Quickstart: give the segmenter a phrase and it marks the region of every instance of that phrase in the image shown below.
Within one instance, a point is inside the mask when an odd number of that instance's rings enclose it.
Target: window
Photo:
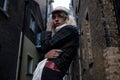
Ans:
[[[0,6],[2,10],[6,11],[7,9],[8,0],[0,0]]]
[[[33,58],[29,55],[28,54],[27,61],[27,74],[32,74],[33,72]]]
[[[35,31],[35,25],[36,27],[35,19],[33,15],[31,15],[30,22],[30,28],[34,33]]]
[[[40,44],[41,40],[40,42],[41,38],[41,33],[37,33],[36,38],[36,47],[39,48],[41,47],[41,42]]]

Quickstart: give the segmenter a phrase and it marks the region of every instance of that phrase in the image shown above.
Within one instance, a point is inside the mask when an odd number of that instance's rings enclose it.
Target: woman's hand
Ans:
[[[45,58],[56,58],[61,54],[62,50],[58,49],[53,49],[49,51],[45,54]]]
[[[53,27],[53,21],[51,21],[47,23],[47,29],[45,30],[50,31],[51,31]]]

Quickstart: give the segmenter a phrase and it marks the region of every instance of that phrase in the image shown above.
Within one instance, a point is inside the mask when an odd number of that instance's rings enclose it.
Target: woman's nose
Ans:
[[[55,20],[56,21],[60,20],[56,17]]]

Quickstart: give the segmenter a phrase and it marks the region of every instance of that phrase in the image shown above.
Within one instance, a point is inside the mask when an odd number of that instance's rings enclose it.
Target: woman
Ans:
[[[51,15],[52,13],[52,19],[47,25],[46,31],[43,31],[41,35],[42,36],[41,39],[42,39],[41,42],[42,53],[44,54],[44,58],[48,58],[48,60],[43,70],[42,76],[41,80],[62,80],[62,79],[66,72],[68,70],[71,63],[75,55],[76,57],[77,53],[77,50],[79,46],[79,41],[78,28],[72,25],[70,25],[69,20],[70,20],[68,8],[67,10],[65,7],[60,6],[56,8],[52,11]],[[69,26],[68,24],[69,22]],[[72,22],[71,24],[73,24]]]

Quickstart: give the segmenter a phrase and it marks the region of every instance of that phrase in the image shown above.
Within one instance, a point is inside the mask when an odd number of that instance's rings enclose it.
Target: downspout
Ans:
[[[16,80],[20,80],[20,74],[21,68],[22,54],[23,50],[24,38],[25,27],[26,17],[27,6],[29,2],[29,0],[25,0],[24,5],[24,12],[23,23],[22,30],[20,36],[20,40],[18,54],[17,64],[16,75]]]
[[[48,12],[48,0],[46,0],[46,13],[45,22],[45,26],[47,22]],[[46,25],[45,28],[46,30]]]

